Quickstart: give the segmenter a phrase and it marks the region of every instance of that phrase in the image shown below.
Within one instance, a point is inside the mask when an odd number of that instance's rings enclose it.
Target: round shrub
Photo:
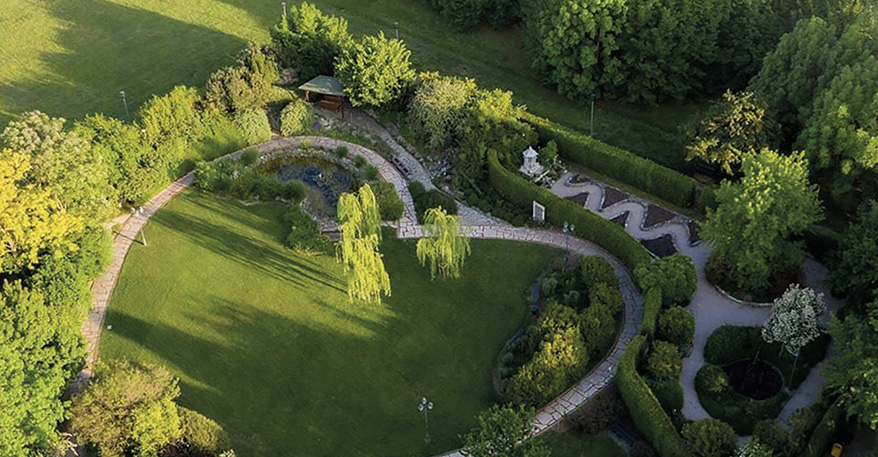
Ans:
[[[693,341],[695,329],[695,319],[692,313],[678,306],[674,306],[661,313],[658,323],[658,331],[659,335],[662,339],[670,342],[682,349],[690,347]]]
[[[685,425],[682,430],[682,434],[684,438],[689,443],[690,449],[696,457],[728,457],[732,456],[736,448],[737,437],[731,426],[717,419],[710,418],[693,422]]]
[[[589,298],[590,306],[601,306],[606,308],[613,316],[617,316],[621,314],[624,308],[624,304],[622,294],[618,288],[612,288],[608,283],[599,283],[589,288]]]
[[[373,165],[369,164],[363,168],[363,175],[367,181],[373,181],[377,179],[378,175],[378,168]]]
[[[222,452],[229,449],[231,445],[229,438],[224,429],[216,422],[196,412],[183,407],[178,406],[178,411],[181,421],[181,435],[190,448],[197,455],[217,455]]]
[[[366,159],[361,155],[356,155],[358,156],[355,156],[353,161],[355,168],[359,168],[363,167],[366,163]]]
[[[311,105],[302,99],[295,98],[282,109],[280,119],[281,134],[286,137],[303,134],[310,130],[315,120],[315,116]]]
[[[609,309],[601,306],[589,306],[586,310],[582,312],[580,323],[580,329],[584,339],[588,344],[594,356],[599,357],[612,347],[615,340],[616,332],[615,320]]]
[[[260,155],[259,151],[252,149],[248,149],[242,153],[238,161],[239,164],[246,167],[252,165],[258,161]]]
[[[268,141],[271,137],[271,127],[267,116],[264,110],[258,109],[251,109],[249,110],[239,111],[234,114],[234,121],[248,144],[256,144]]]
[[[281,198],[285,200],[297,203],[302,201],[306,194],[306,188],[305,184],[297,180],[293,180],[282,184],[281,186],[280,193]]]
[[[394,221],[400,219],[404,213],[405,207],[404,203],[400,198],[395,187],[392,183],[382,181],[370,185],[376,198],[379,209],[379,214],[382,220],[387,221]]]
[[[680,253],[677,253],[667,257],[638,265],[634,271],[638,283],[642,289],[649,289],[653,287],[661,287],[663,302],[666,306],[673,304],[687,304],[697,287],[697,274],[692,259]]]
[[[696,375],[696,384],[700,390],[714,394],[722,394],[730,391],[730,385],[728,376],[722,368],[716,365],[706,364],[700,369]]]
[[[348,156],[349,150],[347,146],[339,146],[334,149],[333,154],[340,159],[345,158]]]
[[[588,287],[601,283],[609,285],[613,289],[619,289],[619,283],[612,265],[606,259],[600,256],[583,256],[580,260],[583,280]]]
[[[647,359],[646,370],[653,378],[660,381],[678,378],[682,369],[682,361],[677,347],[671,343],[663,341],[655,341]]]
[[[251,194],[258,196],[261,201],[270,201],[274,200],[281,195],[281,184],[275,176],[260,174],[255,177],[252,183]]]
[[[765,419],[757,422],[753,431],[753,438],[758,440],[758,442],[776,452],[780,452],[788,448],[789,444],[789,433],[781,427],[775,420]]]

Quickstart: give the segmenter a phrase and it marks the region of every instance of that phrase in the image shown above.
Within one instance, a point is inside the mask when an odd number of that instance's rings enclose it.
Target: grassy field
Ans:
[[[101,359],[123,357],[166,364],[181,380],[181,403],[219,421],[231,433],[238,454],[253,457],[310,456],[391,456],[434,455],[459,445],[457,436],[472,427],[475,415],[496,400],[490,380],[497,355],[504,341],[526,322],[527,312],[523,296],[530,283],[560,251],[536,245],[474,240],[472,256],[460,281],[430,281],[428,270],[418,267],[413,242],[385,239],[382,247],[394,291],[383,306],[350,305],[344,290],[341,267],[332,257],[296,255],[279,244],[286,231],[280,219],[283,208],[280,204],[249,206],[190,190],[157,214],[146,230],[148,248],[136,244],[128,256],[110,306],[101,347]],[[436,404],[429,418],[432,443],[423,444],[424,422],[416,407],[424,394]]]
[[[268,30],[282,12],[279,0],[57,0],[50,2],[34,0],[7,0],[0,12],[0,24],[5,32],[0,38],[0,126],[19,112],[38,108],[51,114],[75,118],[91,112],[101,112],[123,118],[127,116],[118,91],[125,90],[131,112],[152,94],[165,92],[178,84],[202,86],[212,71],[231,62],[248,40],[267,41]],[[455,33],[429,8],[427,0],[312,0],[323,10],[346,17],[354,34],[374,33],[380,30],[395,35],[394,21],[400,22],[400,35],[413,51],[412,58],[419,68],[475,77],[484,86],[513,90],[519,103],[526,104],[532,112],[588,132],[588,106],[569,100],[542,86],[530,68],[517,28],[497,32],[487,28],[468,34]],[[683,160],[677,126],[690,117],[696,106],[671,105],[656,109],[640,109],[599,102],[595,118],[595,136],[676,169],[688,169]]]
[[[540,440],[550,448],[552,457],[626,457],[628,454],[614,441],[606,435],[598,435],[592,436],[569,431],[564,433],[547,433],[538,438]]]

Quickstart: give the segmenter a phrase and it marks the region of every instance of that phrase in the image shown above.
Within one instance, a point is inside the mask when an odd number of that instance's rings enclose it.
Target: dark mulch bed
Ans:
[[[612,219],[609,220],[623,227],[626,227],[630,212],[626,211]]]
[[[689,220],[687,224],[689,232],[689,241],[690,245],[694,245],[700,241],[701,241],[700,236],[700,230],[697,222],[693,220]]]
[[[604,198],[602,204],[601,209],[604,209],[617,203],[627,199],[631,196],[614,188],[609,186],[604,186]]]
[[[566,197],[566,199],[576,203],[581,206],[586,206],[587,201],[589,196],[589,192],[584,192],[568,197]]]
[[[654,204],[650,204],[647,209],[646,217],[643,223],[643,228],[647,229],[662,223],[669,221],[674,218],[675,214],[672,212]]]
[[[783,378],[777,369],[770,364],[762,360],[748,360],[743,360],[724,366],[723,369],[729,377],[729,383],[736,392],[756,400],[762,400],[770,398],[780,392],[783,382]]]
[[[640,243],[648,250],[659,257],[667,257],[677,252],[677,250],[674,246],[671,234],[666,234],[658,238],[649,240],[640,240]]]

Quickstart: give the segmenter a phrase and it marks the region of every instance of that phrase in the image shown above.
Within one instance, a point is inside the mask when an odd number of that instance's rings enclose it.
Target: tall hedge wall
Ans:
[[[611,178],[616,179],[681,207],[688,208],[693,205],[697,186],[697,180],[622,149],[611,146],[587,136],[558,125],[546,119],[527,113],[523,119],[534,126],[542,142],[553,140],[557,143],[559,152],[565,158]]]
[[[556,226],[562,226],[565,221],[574,225],[576,236],[589,240],[607,250],[617,258],[632,272],[637,265],[650,261],[650,256],[642,245],[619,226],[570,201],[557,196],[548,190],[535,185],[514,173],[507,170],[500,164],[495,151],[490,151],[488,155],[489,182],[506,199],[525,208],[530,208],[534,200],[546,207],[546,216],[549,223]]]
[[[662,289],[658,287],[654,287],[647,290],[644,295],[643,316],[639,333],[645,336],[651,341],[655,334],[657,322],[662,306]]]
[[[636,426],[656,450],[660,457],[693,457],[685,442],[682,438],[650,388],[636,370],[638,356],[647,342],[647,338],[641,334],[634,338],[628,346],[619,361],[615,381],[622,398],[625,403]]]
[[[839,428],[844,424],[845,416],[845,409],[842,401],[835,401],[828,409],[812,433],[807,446],[803,452],[801,457],[818,457],[825,456],[834,439]]]

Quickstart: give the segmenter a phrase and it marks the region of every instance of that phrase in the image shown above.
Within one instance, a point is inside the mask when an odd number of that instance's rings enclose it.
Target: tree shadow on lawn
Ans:
[[[291,250],[289,256],[281,255],[276,247],[242,235],[224,226],[216,224],[205,219],[166,208],[157,214],[152,221],[188,239],[196,245],[278,280],[293,282],[302,289],[307,289],[306,280],[314,281],[333,289],[346,292],[346,286],[331,275],[319,268],[313,263],[298,257]]]
[[[0,86],[0,125],[4,125],[17,113],[38,109],[54,116],[78,118],[88,113],[101,112],[122,119],[127,118],[119,91],[125,90],[129,110],[133,116],[139,106],[153,95],[166,93],[177,85],[186,84],[202,88],[210,73],[232,62],[240,49],[245,47],[246,41],[213,29],[183,22],[141,9],[128,7],[102,0],[63,0],[47,3],[46,10],[57,19],[58,31],[54,40],[59,50],[36,50],[46,70],[37,70]]]

